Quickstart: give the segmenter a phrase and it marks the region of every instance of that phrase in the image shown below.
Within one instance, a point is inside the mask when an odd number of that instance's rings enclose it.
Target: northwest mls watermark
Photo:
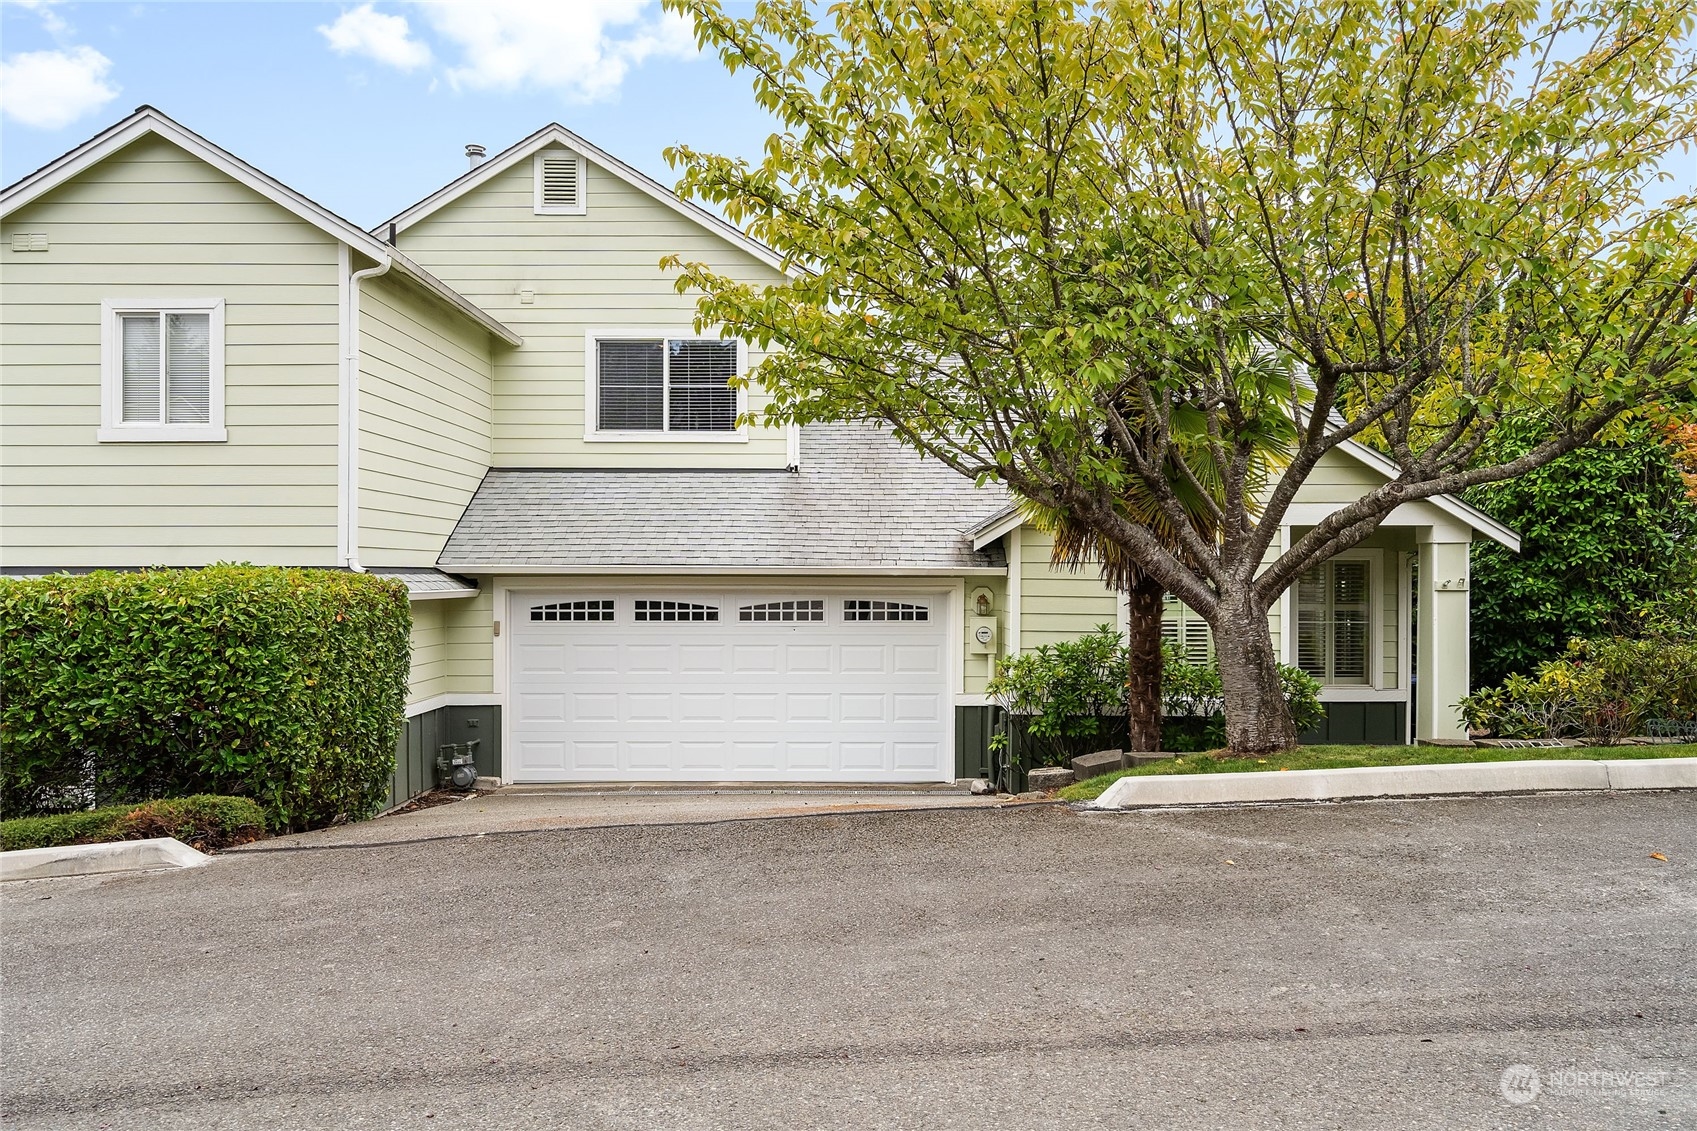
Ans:
[[[1556,1096],[1603,1092],[1630,1092],[1665,1087],[1673,1082],[1673,1073],[1659,1069],[1632,1069],[1628,1070],[1563,1068],[1541,1070],[1528,1064],[1513,1064],[1504,1069],[1500,1078],[1500,1093],[1509,1103],[1519,1105],[1531,1103],[1543,1095]]]

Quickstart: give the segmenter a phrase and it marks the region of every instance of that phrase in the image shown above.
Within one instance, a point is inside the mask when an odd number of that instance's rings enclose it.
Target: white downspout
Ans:
[[[359,425],[359,331],[360,285],[364,280],[388,273],[393,264],[392,258],[385,255],[376,266],[347,274],[348,293],[344,308],[345,323],[341,337],[345,348],[342,363],[342,379],[345,402],[343,425],[345,432],[343,477],[346,485],[346,506],[344,511],[343,564],[353,572],[365,572],[359,561],[359,468],[361,447]]]

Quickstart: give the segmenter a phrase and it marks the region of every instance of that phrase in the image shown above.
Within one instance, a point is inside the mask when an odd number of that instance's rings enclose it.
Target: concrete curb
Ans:
[[[1659,789],[1697,789],[1697,758],[1668,759],[1544,760],[1312,770],[1125,777],[1113,783],[1090,807],[1102,809],[1239,804],[1475,794]]]
[[[149,839],[19,850],[0,853],[0,882],[5,882],[171,868],[203,867],[211,858],[173,838]]]

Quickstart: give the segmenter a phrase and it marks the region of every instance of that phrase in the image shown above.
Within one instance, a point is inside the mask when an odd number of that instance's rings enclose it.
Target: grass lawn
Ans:
[[[1642,759],[1697,756],[1697,743],[1645,746],[1530,748],[1509,749],[1476,747],[1311,745],[1302,747],[1265,759],[1218,757],[1208,753],[1192,754],[1136,768],[1111,772],[1064,788],[1055,795],[1065,801],[1094,800],[1120,777],[1135,776],[1320,769],[1554,759]]]

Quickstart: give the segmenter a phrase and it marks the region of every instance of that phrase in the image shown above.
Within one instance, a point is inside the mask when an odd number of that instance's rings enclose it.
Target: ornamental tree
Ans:
[[[878,420],[900,441],[980,481],[995,480],[1113,547],[1206,619],[1214,631],[1234,751],[1272,751],[1295,741],[1276,672],[1266,614],[1300,574],[1366,539],[1398,504],[1515,477],[1592,443],[1625,414],[1649,414],[1697,381],[1697,201],[1657,177],[1697,133],[1691,4],[1667,0],[1278,0],[1272,3],[856,2],[767,0],[735,19],[714,0],[667,0],[782,124],[757,163],[674,147],[683,193],[717,206],[794,267],[784,284],[752,287],[673,256],[680,290],[699,290],[698,321],[778,350],[748,376],[772,391],[768,421]],[[1276,549],[1293,498],[1325,453],[1354,438],[1393,455],[1402,472]],[[1511,459],[1487,455],[1483,441],[1503,423],[1530,430],[1533,442]],[[1256,451],[1283,434],[1282,475],[1258,485]],[[1124,500],[1149,497],[1175,539],[1159,538]],[[1199,523],[1186,513],[1186,497],[1207,500]]]

